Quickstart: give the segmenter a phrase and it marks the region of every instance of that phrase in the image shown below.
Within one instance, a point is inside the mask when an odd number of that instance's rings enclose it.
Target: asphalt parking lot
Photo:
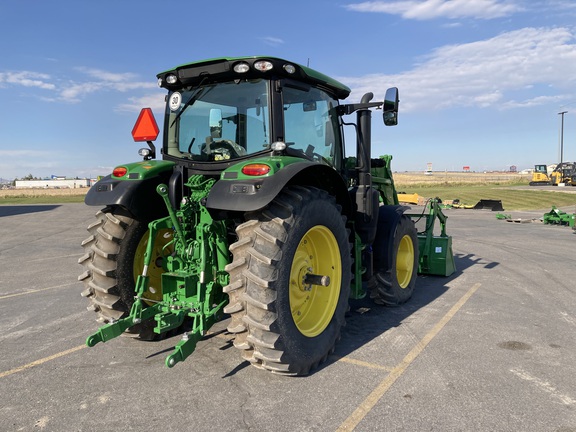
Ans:
[[[143,342],[124,337],[86,349],[84,338],[96,329],[93,313],[88,312],[77,277],[83,269],[76,262],[83,253],[80,244],[96,210],[81,204],[54,205],[0,206],[0,431],[99,431],[103,430],[174,431],[347,431],[576,431],[576,268],[574,264],[576,235],[569,227],[545,225],[539,222],[517,223],[495,219],[495,212],[480,210],[448,210],[448,233],[452,236],[457,272],[450,277],[420,277],[413,300],[393,310],[373,305],[368,301],[353,301],[343,335],[334,355],[319,370],[307,377],[292,378],[273,375],[243,363],[225,330],[226,322],[218,323],[186,361],[169,370],[163,362],[180,337],[157,342]],[[542,216],[543,212],[511,212],[514,219],[531,220]]]

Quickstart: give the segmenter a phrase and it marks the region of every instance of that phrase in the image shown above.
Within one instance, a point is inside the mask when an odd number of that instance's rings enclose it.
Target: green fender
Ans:
[[[164,202],[156,190],[157,185],[161,183],[167,183],[173,171],[174,162],[151,160],[120,165],[128,170],[123,177],[117,177],[111,174],[103,178],[91,187],[85,198],[85,204],[92,206],[119,206],[124,208],[137,218],[142,219],[158,218],[166,213]]]
[[[335,197],[337,201],[342,207],[342,212],[349,216],[351,212],[351,205],[345,182],[338,172],[330,166],[294,157],[270,157],[257,159],[234,165],[222,173],[220,180],[215,183],[208,196],[206,206],[216,219],[226,218],[228,212],[245,212],[258,210],[263,208],[271,202],[286,185],[302,185],[322,188]],[[265,164],[271,168],[267,174],[259,176],[247,176],[241,170],[248,165]]]

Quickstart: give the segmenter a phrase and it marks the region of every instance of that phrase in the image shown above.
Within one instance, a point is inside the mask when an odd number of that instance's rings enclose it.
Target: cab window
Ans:
[[[284,138],[287,145],[290,149],[299,151],[309,158],[334,166],[339,167],[342,158],[340,142],[341,138],[338,116],[336,112],[337,100],[318,88],[304,88],[300,85],[296,86],[284,85],[282,94],[284,111]]]
[[[268,103],[268,86],[266,80],[245,80],[241,81],[225,82],[186,89],[169,94],[167,108],[167,125],[165,153],[171,156],[198,161],[213,161],[235,159],[264,151],[270,147],[270,134]]]

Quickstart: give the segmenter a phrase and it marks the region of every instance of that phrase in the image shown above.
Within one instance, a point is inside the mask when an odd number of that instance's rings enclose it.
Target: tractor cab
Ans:
[[[194,172],[221,171],[240,161],[277,154],[304,158],[340,169],[343,161],[342,136],[337,111],[338,99],[347,96],[350,91],[347,87],[306,67],[273,58],[264,60],[252,58],[233,59],[224,58],[184,65],[158,75],[159,85],[169,90],[164,121],[163,159],[184,165]]]

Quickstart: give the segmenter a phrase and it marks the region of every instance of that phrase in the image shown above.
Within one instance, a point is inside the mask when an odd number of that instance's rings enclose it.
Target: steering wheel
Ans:
[[[230,140],[221,140],[219,141],[215,141],[210,144],[210,154],[218,154],[218,150],[223,149],[227,150],[229,154],[230,158],[236,158],[241,156],[246,155],[246,150],[242,147],[234,142]]]

